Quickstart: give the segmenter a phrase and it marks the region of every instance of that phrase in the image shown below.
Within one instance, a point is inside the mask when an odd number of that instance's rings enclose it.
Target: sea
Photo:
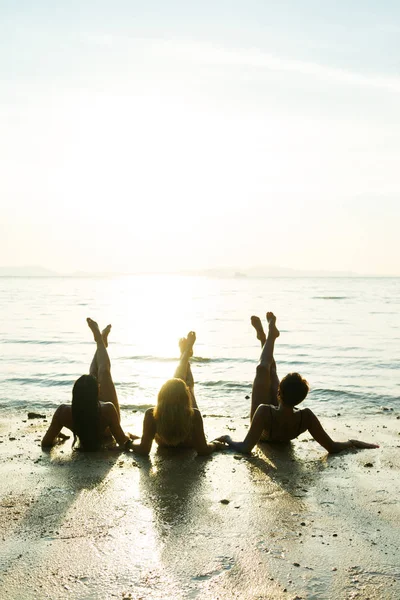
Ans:
[[[49,415],[60,403],[70,403],[73,382],[88,370],[96,346],[85,320],[88,316],[98,321],[101,329],[110,323],[109,350],[113,376],[122,411],[139,413],[154,405],[161,385],[173,375],[178,361],[178,340],[193,329],[197,336],[192,363],[197,402],[204,414],[236,419],[248,417],[251,388],[261,348],[250,322],[251,315],[258,315],[265,322],[265,311],[272,310],[277,316],[277,324],[281,334],[274,347],[279,378],[295,370],[309,381],[310,392],[304,404],[321,415],[333,416],[338,413],[360,418],[400,407],[400,278],[254,278],[248,277],[214,278],[203,276],[168,275],[140,275],[108,277],[0,277],[0,395],[1,411],[11,414],[23,411],[46,411]]]

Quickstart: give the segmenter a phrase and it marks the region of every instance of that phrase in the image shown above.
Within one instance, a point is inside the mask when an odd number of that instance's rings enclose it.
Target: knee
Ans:
[[[270,372],[270,365],[268,365],[264,363],[260,364],[256,367],[256,376],[258,377],[265,378]]]

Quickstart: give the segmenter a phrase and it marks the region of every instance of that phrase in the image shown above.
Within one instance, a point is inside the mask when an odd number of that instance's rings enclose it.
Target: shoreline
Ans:
[[[0,416],[1,479],[0,488],[0,516],[2,528],[0,590],[8,598],[145,599],[232,599],[329,598],[391,599],[400,596],[400,569],[397,565],[400,480],[400,424],[397,413],[390,412],[363,420],[323,419],[324,425],[335,440],[356,437],[381,444],[378,450],[351,451],[330,456],[305,434],[288,446],[261,444],[250,457],[228,451],[205,458],[196,457],[191,450],[181,454],[153,449],[150,458],[110,451],[91,455],[71,451],[71,439],[48,452],[41,451],[40,440],[48,424],[39,419]],[[223,433],[220,419],[205,417],[205,428],[208,440]],[[142,413],[122,416],[123,428],[139,434]],[[225,421],[223,429],[235,428],[231,436],[240,438],[248,421]]]

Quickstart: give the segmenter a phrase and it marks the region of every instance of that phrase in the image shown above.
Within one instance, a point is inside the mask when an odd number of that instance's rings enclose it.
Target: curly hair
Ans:
[[[309,388],[308,382],[298,373],[290,373],[281,380],[279,387],[279,396],[283,404],[287,406],[295,406],[302,402],[308,394]]]

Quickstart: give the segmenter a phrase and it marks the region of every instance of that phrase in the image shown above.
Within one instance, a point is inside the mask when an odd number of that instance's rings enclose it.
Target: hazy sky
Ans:
[[[400,275],[400,72],[400,5],[399,1],[339,0],[330,3],[317,0],[179,0],[70,0],[66,2],[50,0],[0,0],[0,266],[36,264],[60,271],[132,271],[267,265],[307,269],[350,270],[365,273]]]

